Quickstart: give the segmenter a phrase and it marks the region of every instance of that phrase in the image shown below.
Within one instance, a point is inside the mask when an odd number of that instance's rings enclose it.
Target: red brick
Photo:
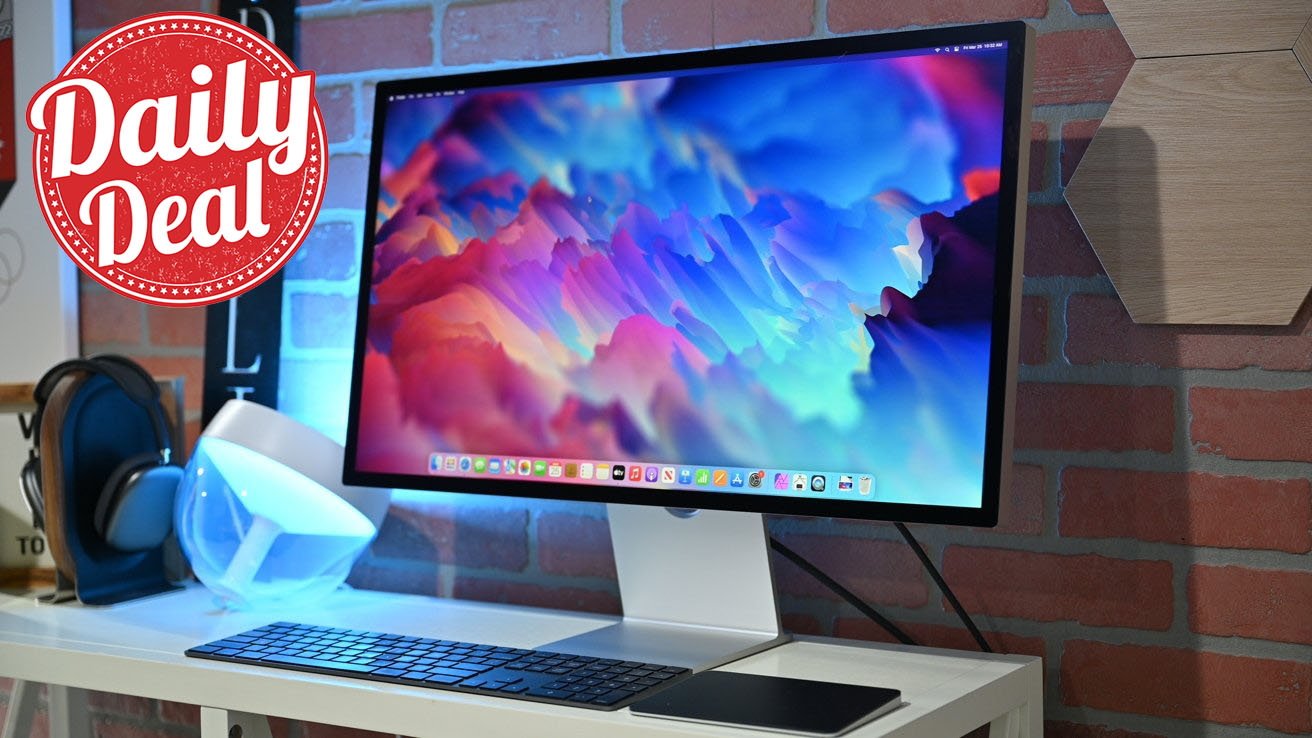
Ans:
[[[320,219],[286,267],[286,279],[318,279],[339,280],[351,278],[356,274],[356,263],[361,246],[353,225],[348,222],[327,222]]]
[[[366,194],[366,184],[368,173],[368,157],[361,155],[335,155],[330,158],[323,208],[338,208],[361,209],[365,206]]]
[[[393,738],[392,734],[388,734],[339,726],[307,722],[301,722],[300,738]]]
[[[132,299],[117,294],[97,285],[82,290],[79,296],[79,320],[80,340],[84,353],[92,353],[96,351],[95,347],[105,344],[113,344],[121,347],[142,345],[144,304]]]
[[[552,59],[604,53],[609,50],[610,3],[606,0],[505,0],[497,2],[463,3],[447,7],[443,28],[442,61],[449,66],[509,60]]]
[[[1095,102],[1109,102],[1114,98],[1134,61],[1133,53],[1117,28],[1098,29],[1054,32],[1038,35],[1036,45],[1036,64],[1033,101],[1035,105]]]
[[[146,313],[149,341],[155,346],[204,348],[205,343],[205,332],[207,308],[203,307],[180,308],[157,306],[146,306]]]
[[[454,594],[456,598],[563,610],[592,612],[618,615],[621,611],[619,596],[611,592],[590,590],[573,587],[551,586],[520,582],[513,582],[473,577],[460,577],[455,581]]]
[[[88,705],[91,709],[104,713],[123,716],[144,717],[154,716],[156,712],[155,701],[147,698],[120,694],[95,691],[88,691],[87,695]]]
[[[995,531],[1001,533],[1036,535],[1042,533],[1044,520],[1044,492],[1046,484],[1046,472],[1041,466],[1013,465],[1011,489],[1008,494],[1004,494],[1001,498],[999,521]]]
[[[334,86],[318,86],[315,97],[320,107],[324,122],[327,139],[330,143],[344,142],[353,138],[355,134],[355,116],[354,89],[349,85],[336,85]]]
[[[202,0],[73,0],[73,18],[75,27],[82,29],[102,29],[131,20],[140,16],[159,12],[184,10],[195,11],[206,10],[208,3]]]
[[[377,561],[366,559],[359,562],[353,567],[347,580],[348,584],[357,589],[429,596],[441,596],[440,575],[435,564],[427,570],[386,566]]]
[[[1031,133],[1029,167],[1029,192],[1038,192],[1044,190],[1046,186],[1046,173],[1048,142],[1048,125],[1038,120],[1031,123]]]
[[[944,574],[967,611],[1005,617],[1019,617],[1045,622],[1066,620],[1092,626],[1119,626],[1161,631],[1170,627],[1173,616],[1172,563],[1165,561],[1115,559],[1093,554],[1064,555],[953,545],[945,549],[943,565]]]
[[[1090,385],[1044,383],[1021,383],[1018,388],[1015,431],[1016,448],[1088,451],[1100,450],[1109,451],[1146,450],[1167,453],[1174,448],[1174,391],[1171,387],[1149,386]]]
[[[1052,276],[1069,276],[1084,277],[1105,274],[1102,266],[1069,206],[1063,201],[1060,205],[1041,205],[1028,207],[1026,240],[1024,259],[1024,275],[1033,277]]]
[[[919,561],[911,551],[900,542],[832,535],[785,534],[778,537],[787,545],[857,595],[872,603],[910,607],[920,607],[928,602],[928,591]],[[780,593],[800,597],[817,597],[837,601],[839,597],[782,556],[776,556],[773,569],[777,589]]]
[[[1065,352],[1068,359],[1077,364],[1118,363],[1147,364],[1168,367],[1234,369],[1255,366],[1273,370],[1302,371],[1312,369],[1312,323],[1305,314],[1312,315],[1312,310],[1304,310],[1292,325],[1277,327],[1190,326],[1133,323],[1121,300],[1108,296],[1076,294],[1069,299],[1067,310],[1068,337]]]
[[[781,619],[784,630],[790,633],[812,635],[826,635],[825,630],[818,619],[811,615],[796,613],[781,613]]]
[[[1037,365],[1047,363],[1048,301],[1047,297],[1027,295],[1023,297],[1021,309],[1021,321],[1019,341],[1019,360],[1021,364]]]
[[[1246,567],[1194,565],[1188,575],[1188,593],[1190,628],[1197,633],[1224,636],[1238,636],[1291,643],[1312,644],[1312,618],[1307,617],[1312,610],[1312,572],[1256,569]]]
[[[1027,18],[1041,18],[1047,14],[1048,4],[1045,0],[979,0],[972,2],[961,2],[957,0],[929,0],[922,2],[871,2],[867,0],[830,0],[828,14],[830,29],[837,33],[848,33],[853,31],[894,29],[914,25],[922,26],[955,23],[970,23]]]
[[[186,411],[200,411],[203,385],[203,358],[199,356],[160,356],[128,355],[139,363],[152,375],[158,378],[171,377],[184,377],[184,406]]]
[[[1201,452],[1222,455],[1234,459],[1312,461],[1312,389],[1277,391],[1192,387],[1189,391],[1189,405],[1192,418],[1190,434],[1196,448]]]
[[[1061,168],[1061,182],[1063,187],[1068,184],[1077,167],[1101,123],[1101,119],[1071,121],[1064,123],[1062,127],[1060,164]]]
[[[431,8],[399,11],[377,11],[346,17],[301,19],[299,33],[300,67],[321,74],[339,73],[390,68],[430,67],[434,60],[432,35],[433,15]]]
[[[542,513],[537,524],[537,549],[539,566],[544,572],[569,576],[601,577],[615,579],[616,573],[609,526],[607,519],[563,513]]]
[[[199,725],[200,713],[199,713],[200,706],[163,700],[159,700],[158,704],[159,716],[163,721],[183,725]]]
[[[1312,550],[1312,486],[1307,479],[1265,480],[1198,473],[1170,473],[1088,468],[1066,468],[1062,473],[1059,529],[1062,536],[1092,538],[1121,538],[1195,546],[1250,549],[1268,549],[1302,554]]]
[[[912,622],[898,622],[897,626],[922,646],[969,651],[979,651],[978,645],[964,627]],[[988,630],[981,632],[991,647],[999,653],[1028,655],[1046,657],[1046,650],[1043,638]],[[862,617],[844,617],[836,619],[835,628],[835,637],[881,642],[896,643],[895,639],[870,619]]]
[[[293,293],[290,298],[292,345],[301,348],[350,348],[353,344],[353,332],[357,303],[355,297],[337,294]]]
[[[623,42],[627,52],[650,52],[709,47],[713,45],[713,24],[714,4],[703,0],[630,0],[624,4],[622,12],[623,30]]]
[[[1047,738],[1167,738],[1159,734],[1155,734],[1111,728],[1101,725],[1087,725],[1058,721],[1046,721],[1043,735]]]
[[[529,560],[528,543],[528,510],[523,508],[495,508],[467,505],[456,508],[454,524],[455,535],[453,560],[463,567],[520,571],[526,568]]]
[[[1060,668],[1061,695],[1064,704],[1125,712],[1236,725],[1262,726],[1286,732],[1306,732],[1312,730],[1312,713],[1307,696],[1312,688],[1312,663],[1246,657],[1173,648],[1109,644],[1076,640],[1066,642]]]
[[[428,551],[434,552],[441,560],[451,561],[454,557],[455,529],[455,508],[449,504],[433,502],[432,496],[424,495],[420,498],[396,495],[393,500],[378,539],[372,548],[376,555],[397,558],[411,558],[406,551],[418,548],[411,544],[395,542],[391,540],[400,530],[413,531],[426,540],[426,546],[420,549],[421,555],[430,555]]]
[[[1079,14],[1107,14],[1109,11],[1103,0],[1069,0],[1070,5],[1075,12]]]
[[[734,44],[749,41],[766,41],[801,38],[814,33],[814,0],[717,0],[714,4],[713,39],[716,45]]]

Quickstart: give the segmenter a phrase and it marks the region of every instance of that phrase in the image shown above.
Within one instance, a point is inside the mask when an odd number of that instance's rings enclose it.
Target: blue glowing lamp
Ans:
[[[227,402],[203,433],[186,468],[175,511],[175,523],[180,543],[198,579],[226,606],[240,608],[305,602],[325,595],[342,584],[355,561],[374,538],[391,495],[370,490],[365,495],[332,481],[340,474],[343,447],[318,432],[278,412],[250,402],[235,400]]]

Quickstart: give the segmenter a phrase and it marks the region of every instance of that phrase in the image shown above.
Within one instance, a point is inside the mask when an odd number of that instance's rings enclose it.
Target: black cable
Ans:
[[[957,598],[936,567],[907,527],[902,522],[895,522],[895,526],[912,549],[955,611],[982,651],[992,653],[992,649],[969,615],[964,609]]]
[[[769,536],[770,547],[782,555],[843,599],[902,643],[908,645],[919,645],[896,625],[805,558],[773,536]]]

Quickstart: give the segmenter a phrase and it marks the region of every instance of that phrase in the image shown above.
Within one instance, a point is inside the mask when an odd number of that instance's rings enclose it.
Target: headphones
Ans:
[[[132,456],[118,464],[109,475],[95,502],[94,525],[96,531],[110,547],[125,552],[146,551],[160,546],[172,530],[172,503],[183,474],[182,468],[171,463],[171,434],[163,412],[158,384],[140,365],[123,356],[103,354],[91,357],[67,360],[51,368],[36,384],[34,395],[37,407],[30,423],[23,427],[25,437],[32,441],[28,460],[20,471],[20,487],[32,513],[35,526],[45,531],[45,506],[40,449],[43,416],[60,380],[74,373],[107,377],[131,400],[148,414],[158,450]]]

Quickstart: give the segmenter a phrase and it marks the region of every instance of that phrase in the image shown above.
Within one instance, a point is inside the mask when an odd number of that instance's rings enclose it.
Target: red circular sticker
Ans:
[[[232,298],[265,280],[284,265],[304,239],[319,210],[323,197],[326,166],[322,117],[314,96],[314,73],[297,69],[278,48],[248,28],[215,16],[197,13],[160,13],[113,27],[85,47],[27,106],[27,123],[34,133],[34,175],[41,209],[60,246],[86,274],[120,294],[159,306],[200,306]]]

